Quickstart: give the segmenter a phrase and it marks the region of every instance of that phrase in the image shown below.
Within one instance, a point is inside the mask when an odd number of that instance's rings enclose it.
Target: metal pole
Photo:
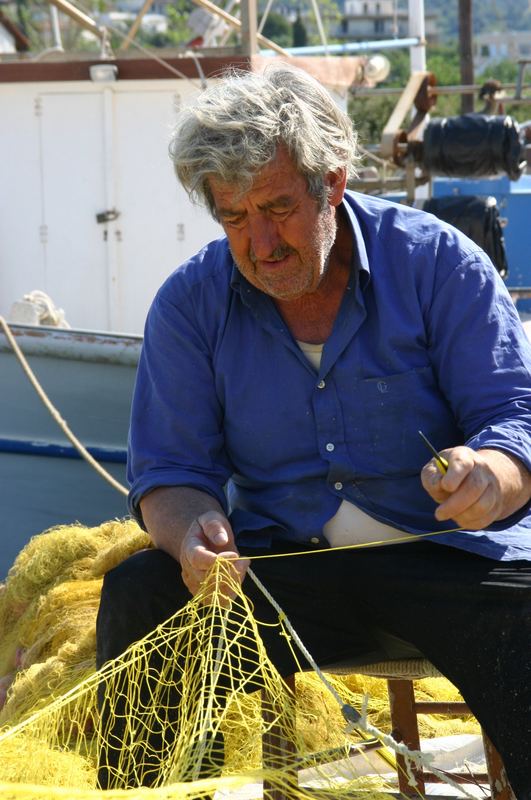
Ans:
[[[367,42],[352,42],[336,44],[329,44],[325,47],[321,45],[312,45],[300,47],[292,47],[284,48],[283,53],[290,55],[312,55],[333,54],[360,53],[412,47],[418,45],[421,41],[417,38],[408,38],[406,39],[378,40]],[[261,50],[261,55],[265,56],[274,55],[274,50]],[[200,4],[206,0],[193,0]],[[263,41],[259,35],[259,41]]]
[[[424,4],[423,0],[408,0],[409,24],[409,36],[418,38],[419,43],[410,47],[410,67],[411,73],[426,71],[426,52],[425,25]]]
[[[460,73],[461,83],[465,85],[474,83],[474,73],[472,47],[472,0],[459,0],[459,43],[460,65]],[[463,94],[461,98],[461,112],[464,114],[473,112],[474,108],[474,97],[469,94]]]
[[[57,50],[63,50],[60,28],[58,12],[57,8],[53,5],[50,4],[49,11],[50,11],[51,27],[53,41],[52,43],[52,47]]]
[[[242,55],[248,56],[252,56],[258,53],[257,26],[257,11],[256,0],[241,0],[240,6],[241,12],[241,47]]]

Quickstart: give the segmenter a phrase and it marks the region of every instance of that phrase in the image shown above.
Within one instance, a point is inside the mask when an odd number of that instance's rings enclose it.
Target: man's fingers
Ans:
[[[433,498],[437,503],[444,503],[448,498],[459,490],[473,470],[475,463],[473,451],[465,447],[457,447],[450,450],[444,450],[440,452],[448,461],[448,470],[443,474],[433,458],[421,471],[421,480],[424,488]]]
[[[195,585],[194,595],[201,588],[206,589],[206,594],[202,601],[208,604],[212,602],[214,598],[214,587],[217,586],[217,601],[223,607],[227,607],[235,596],[236,592],[234,584],[241,584],[243,580],[249,564],[249,559],[242,559],[233,551],[216,554],[216,558],[221,566],[220,580],[215,580],[212,572],[206,572],[199,581]],[[197,575],[194,577],[197,582]]]
[[[217,557],[216,553],[208,549],[204,545],[199,544],[185,550],[183,560],[185,560],[191,568],[197,572],[206,572],[213,564]]]
[[[433,459],[425,465],[421,472],[421,481],[424,488],[436,502],[441,503],[449,496],[448,492],[445,492],[441,485],[442,476]]]
[[[487,499],[483,497],[489,485],[489,482],[484,472],[479,470],[471,470],[466,476],[457,486],[454,490],[447,489],[448,495],[441,504],[437,510],[436,515],[438,519],[445,519],[454,518],[459,514],[481,502]],[[441,486],[444,487],[446,475],[441,482]]]
[[[233,534],[229,522],[217,511],[210,511],[199,516],[190,526],[184,544],[184,556],[196,569],[208,569],[217,555],[233,543]]]
[[[494,487],[488,482],[479,494],[475,491],[467,492],[464,486],[436,509],[435,516],[440,521],[453,519],[462,527],[478,530],[488,526],[496,519],[498,510],[497,497]]]
[[[240,559],[234,541],[234,537],[229,521],[218,511],[210,511],[199,516],[191,525],[183,542],[180,559],[183,579],[190,592],[195,595],[217,559],[224,558],[231,562],[230,569],[235,580],[241,583],[248,567],[248,561]]]
[[[180,562],[183,568],[189,570],[206,572],[212,564],[217,555],[210,548],[210,544],[204,534],[203,529],[198,520],[194,520],[190,527],[182,546]]]
[[[199,516],[197,521],[201,528],[206,539],[216,548],[224,548],[233,539],[232,531],[228,522],[225,518],[216,511],[210,511]]]
[[[250,564],[250,560],[239,557],[233,552],[231,552],[218,554],[218,558],[226,558],[230,563],[231,574],[234,580],[241,584],[246,574]]]
[[[480,529],[489,525],[496,519],[498,509],[497,496],[490,471],[485,469],[481,459],[475,451],[465,447],[459,447],[442,452],[448,459],[449,466],[446,474],[441,474],[433,461],[425,467],[421,476],[424,487],[439,505],[435,512],[437,520],[442,521],[453,520],[461,527],[472,529]]]
[[[449,493],[455,492],[473,471],[476,461],[476,454],[470,448],[464,447],[457,447],[450,450],[442,451],[442,454],[446,456],[448,463],[448,467],[446,473],[441,476],[441,486],[443,490]]]

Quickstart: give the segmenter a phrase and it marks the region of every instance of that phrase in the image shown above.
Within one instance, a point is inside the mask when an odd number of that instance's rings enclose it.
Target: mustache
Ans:
[[[279,245],[270,254],[267,259],[269,261],[279,261],[289,255],[295,254],[296,252],[294,249],[287,245]],[[252,248],[250,248],[249,253],[249,258],[254,265],[258,260]]]

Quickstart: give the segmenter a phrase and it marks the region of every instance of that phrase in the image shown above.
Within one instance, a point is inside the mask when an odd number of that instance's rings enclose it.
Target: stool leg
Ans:
[[[388,688],[392,728],[392,736],[396,741],[404,743],[409,749],[420,750],[420,743],[413,685],[412,680],[388,679]],[[417,783],[417,787],[413,787],[409,784],[403,756],[397,755],[398,776],[399,790],[404,796],[418,798],[420,794],[424,794],[425,788],[424,776],[422,770],[412,765],[412,771]]]
[[[289,731],[295,729],[295,711],[289,700],[279,708],[278,699],[276,702],[267,694],[266,690],[262,690],[262,718],[267,728],[262,737],[262,761],[264,769],[271,768],[278,770],[282,769],[282,773],[286,778],[287,786],[280,788],[274,783],[264,778],[263,785],[263,800],[289,800],[293,797],[295,792],[290,792],[290,784],[296,789],[298,781],[296,759],[296,744],[289,735]],[[294,693],[295,689],[295,675],[285,678],[287,689]]]
[[[482,731],[483,742],[484,746],[492,800],[517,800],[509,784],[504,765],[498,752],[484,731]]]

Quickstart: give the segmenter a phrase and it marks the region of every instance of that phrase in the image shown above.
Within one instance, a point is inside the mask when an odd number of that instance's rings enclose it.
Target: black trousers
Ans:
[[[517,800],[531,800],[531,562],[498,562],[432,542],[422,541],[368,549],[336,551],[253,561],[251,567],[286,613],[315,660],[322,666],[348,658],[367,663],[382,657],[381,631],[409,642],[457,686],[468,705],[500,753]],[[180,577],[180,567],[171,557],[159,550],[145,550],[132,556],[105,576],[97,626],[97,658],[99,666],[112,659],[182,607],[190,596]],[[276,628],[263,628],[263,637],[269,656],[283,676],[296,670],[288,645]],[[257,620],[276,623],[278,615],[248,576],[243,589],[253,602]],[[108,765],[102,764],[99,781],[103,789],[110,785]]]

